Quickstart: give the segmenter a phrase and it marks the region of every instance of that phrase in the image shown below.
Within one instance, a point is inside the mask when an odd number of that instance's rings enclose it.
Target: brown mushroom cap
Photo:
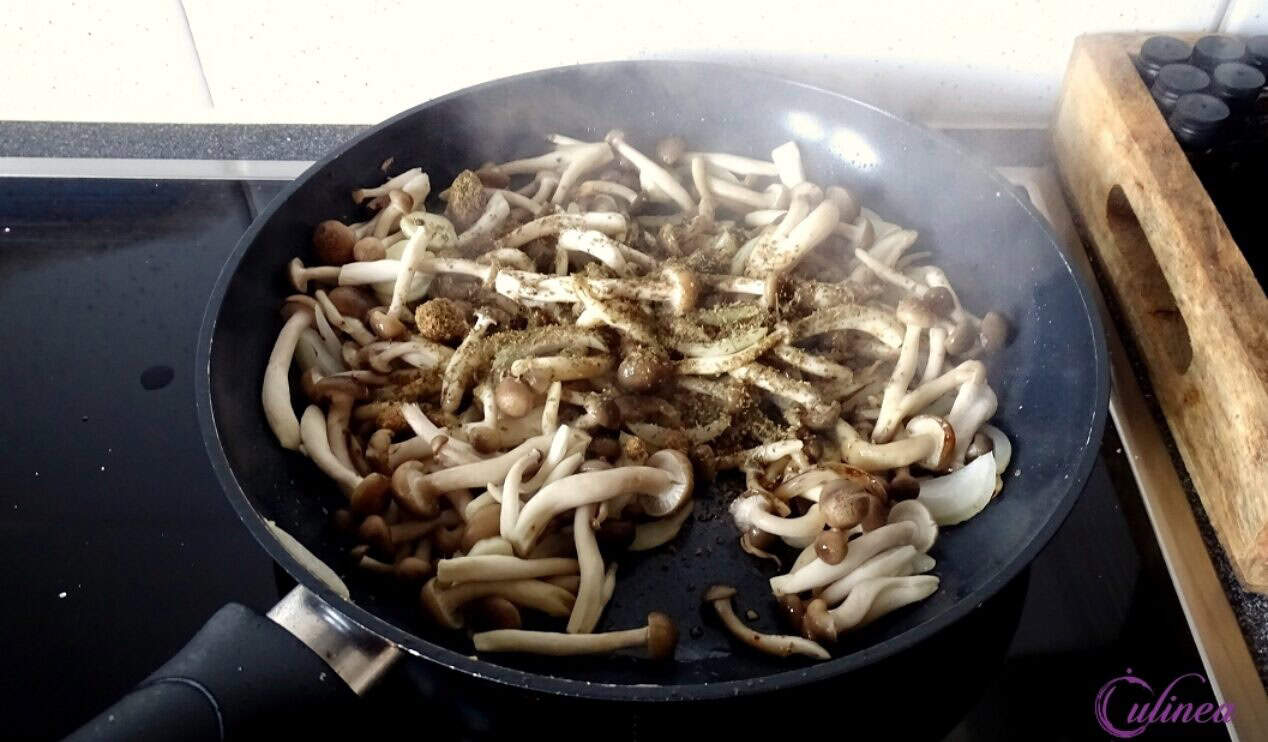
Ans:
[[[678,640],[678,630],[672,619],[666,614],[659,612],[653,612],[648,614],[648,639],[647,644],[649,656],[655,660],[663,660],[672,659]]]
[[[909,326],[914,326],[922,328],[928,328],[936,322],[936,316],[922,300],[911,297],[905,297],[899,300],[895,312],[898,320]]]
[[[394,189],[388,192],[389,202],[405,215],[414,209],[414,199],[409,193],[399,189]]]
[[[829,527],[845,531],[853,528],[863,521],[869,510],[869,495],[859,490],[856,484],[847,480],[834,480],[822,488],[819,500],[820,511]]]
[[[911,436],[926,435],[934,440],[935,448],[928,456],[918,462],[920,466],[933,471],[947,471],[952,463],[956,440],[954,430],[946,418],[922,414],[912,417],[905,428]]]
[[[589,455],[595,457],[610,461],[614,460],[621,455],[622,449],[620,443],[615,438],[602,437],[595,437],[590,442],[587,450]]]
[[[364,262],[382,260],[386,258],[386,249],[379,238],[372,236],[366,236],[357,241],[353,246],[352,254],[355,261]]]
[[[366,315],[376,304],[375,300],[363,288],[352,286],[338,286],[331,290],[328,295],[331,302],[342,316],[364,320]]]
[[[887,488],[888,496],[891,502],[899,502],[917,498],[920,490],[920,482],[912,476],[908,467],[900,467],[892,476]]]
[[[315,255],[322,264],[329,265],[343,265],[353,260],[353,247],[356,241],[353,231],[346,225],[336,220],[327,220],[318,224],[314,230],[312,240]]]
[[[878,497],[869,495],[869,503],[867,513],[860,524],[864,532],[869,532],[886,525],[889,511],[889,506]]]
[[[384,554],[390,554],[394,551],[390,528],[384,519],[378,515],[369,515],[357,529],[358,538],[370,545],[378,552]]]
[[[1004,347],[1008,341],[1009,328],[1007,320],[998,312],[990,311],[983,317],[979,329],[980,337],[985,353],[993,353]]]
[[[814,544],[816,556],[825,563],[831,565],[839,564],[845,557],[848,551],[848,539],[843,531],[832,529],[823,531],[816,539]]]
[[[537,394],[525,383],[515,378],[507,377],[499,381],[494,390],[494,402],[501,413],[513,418],[520,418],[527,414],[535,405],[537,400]]]
[[[929,288],[924,294],[922,298],[927,308],[938,317],[949,317],[955,308],[955,301],[953,295],[949,289],[943,286],[935,286]]]
[[[368,321],[372,330],[380,337],[387,339],[395,338],[405,333],[404,324],[397,318],[388,314],[384,310],[375,308],[368,313]]]
[[[443,554],[451,554],[455,552],[460,548],[466,529],[466,525],[461,523],[450,528],[443,528],[437,529],[433,538],[433,542],[438,550]]]
[[[633,541],[636,535],[636,526],[631,520],[609,518],[603,521],[595,531],[595,538],[602,550],[611,553],[616,553],[625,551]]]
[[[464,607],[464,611],[469,619],[474,630],[478,631],[522,628],[522,622],[521,615],[518,608],[512,602],[501,596],[487,596],[476,600]]]
[[[355,513],[366,515],[382,512],[387,504],[387,500],[391,487],[391,481],[383,474],[376,472],[363,477],[350,496],[350,508]]]
[[[394,564],[394,571],[397,578],[407,582],[421,582],[429,577],[433,570],[433,566],[430,562],[415,556],[407,556]]]
[[[641,392],[651,391],[666,381],[673,372],[672,363],[647,350],[636,348],[623,359],[617,370],[617,380],[619,385],[628,391]]]
[[[675,263],[668,263],[661,270],[662,275],[672,288],[674,293],[670,301],[670,305],[674,313],[679,316],[687,314],[695,309],[701,293],[701,283],[694,273],[685,267]]]
[[[469,552],[474,545],[483,539],[495,537],[499,534],[501,508],[499,504],[485,506],[476,511],[467,523],[467,527],[461,540],[460,547],[463,552]]]
[[[439,510],[439,502],[438,493],[426,483],[423,475],[423,465],[417,461],[407,461],[398,466],[391,477],[391,490],[398,505],[415,516],[423,518],[435,517]]]
[[[834,619],[828,612],[826,602],[819,597],[807,603],[803,620],[803,631],[805,636],[813,641],[827,641],[831,642],[837,640],[837,632]]]
[[[780,607],[780,613],[790,629],[799,634],[803,632],[803,624],[806,607],[804,602],[797,594],[786,594],[778,596],[778,603]]]

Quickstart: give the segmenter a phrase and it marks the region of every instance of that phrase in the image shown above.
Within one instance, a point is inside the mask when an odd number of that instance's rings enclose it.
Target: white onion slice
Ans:
[[[950,474],[921,482],[918,501],[925,506],[939,525],[952,525],[965,521],[980,512],[989,502],[993,494],[996,478],[996,464],[993,452],[979,457],[964,467]]]

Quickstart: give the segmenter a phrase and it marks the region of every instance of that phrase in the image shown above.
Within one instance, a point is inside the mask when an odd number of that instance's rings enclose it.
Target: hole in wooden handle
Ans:
[[[1161,342],[1171,366],[1177,374],[1184,374],[1190,366],[1193,354],[1188,328],[1148,238],[1122,188],[1116,185],[1109,192],[1106,205],[1106,219],[1116,246],[1128,265],[1134,269],[1127,289],[1135,294],[1134,301],[1140,303],[1154,339]]]

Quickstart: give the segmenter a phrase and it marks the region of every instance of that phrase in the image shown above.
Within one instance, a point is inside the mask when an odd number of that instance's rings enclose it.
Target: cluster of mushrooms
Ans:
[[[443,214],[424,209],[432,186],[418,167],[351,194],[365,221],[320,223],[312,233],[313,265],[295,259],[288,268],[293,294],[263,380],[262,407],[280,444],[308,455],[349,497],[333,520],[358,543],[350,552],[356,566],[414,586],[425,614],[442,627],[471,630],[476,651],[573,655],[642,647],[653,658],[672,657],[678,636],[673,618],[653,611],[642,628],[596,633],[623,555],[667,545],[690,517],[695,482],[736,471],[744,489],[729,505],[743,550],[781,567],[770,584],[793,633],[773,636],[748,629],[731,608],[733,589],[717,584],[704,595],[736,638],[766,653],[828,658],[825,642],[936,591],[929,550],[941,526],[969,519],[999,493],[1012,447],[989,422],[997,403],[981,359],[1005,345],[1009,326],[996,311],[978,318],[964,308],[944,273],[913,248],[918,236],[862,209],[848,189],[809,182],[795,141],[774,148],[769,160],[689,149],[680,137],[665,138],[646,154],[614,130],[594,143],[553,134],[547,154],[461,172],[439,196]],[[292,364],[308,404],[298,416],[292,402]]]

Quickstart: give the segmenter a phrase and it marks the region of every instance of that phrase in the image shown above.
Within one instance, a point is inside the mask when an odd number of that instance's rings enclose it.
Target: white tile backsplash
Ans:
[[[19,72],[0,84],[0,118],[349,123],[372,123],[424,100],[481,81],[535,69],[591,61],[661,57],[722,61],[760,68],[836,89],[924,122],[947,125],[1046,125],[1073,38],[1083,32],[1113,30],[1204,30],[1218,25],[1226,1],[1094,0],[989,2],[985,0],[852,2],[808,0],[757,3],[669,0],[621,2],[360,2],[325,0],[184,0],[185,25],[180,0],[127,3],[55,3],[16,10],[0,21],[0,62]]]

